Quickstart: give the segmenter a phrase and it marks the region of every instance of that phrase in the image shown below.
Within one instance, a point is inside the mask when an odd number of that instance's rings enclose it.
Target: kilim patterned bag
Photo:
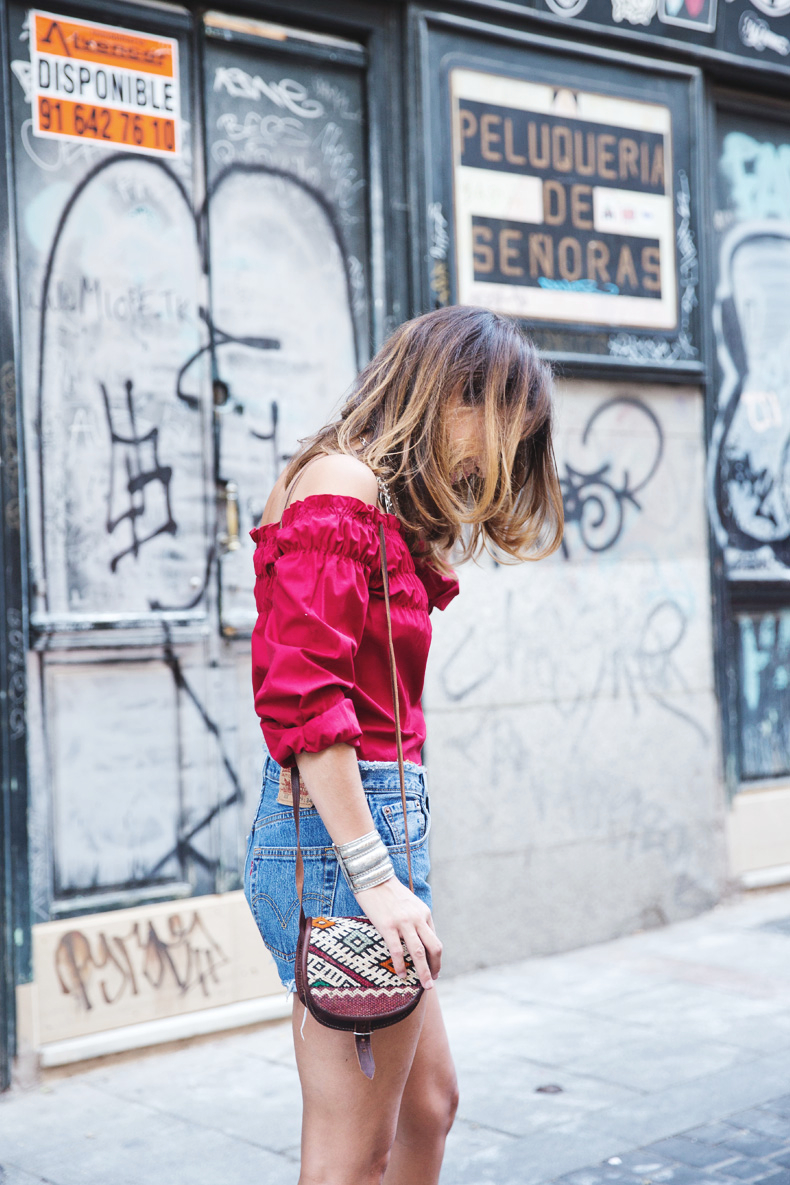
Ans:
[[[295,969],[296,988],[299,999],[320,1023],[331,1028],[353,1032],[360,1069],[372,1080],[375,1069],[371,1041],[372,1031],[401,1021],[414,1010],[424,990],[410,956],[403,948],[408,974],[404,979],[397,975],[386,942],[366,916],[306,918],[303,908],[304,867],[299,840],[300,784],[298,769],[295,764],[291,771],[292,798],[296,832],[296,884],[300,910],[300,922]],[[383,525],[380,525],[381,564],[389,643],[389,653],[401,794],[403,807],[409,886],[413,890],[410,844],[408,835],[404,769],[397,683],[390,608],[386,548]]]

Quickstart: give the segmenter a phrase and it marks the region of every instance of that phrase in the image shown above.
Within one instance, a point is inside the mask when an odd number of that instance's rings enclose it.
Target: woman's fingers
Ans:
[[[440,973],[442,945],[436,934],[430,910],[393,876],[378,886],[359,892],[358,897],[362,908],[384,939],[391,955],[394,972],[401,977],[407,976],[407,964],[403,949],[404,943],[423,987],[432,987],[432,980]]]
[[[390,952],[394,969],[396,974],[401,977],[405,977],[407,973],[407,967],[401,943],[401,936],[398,930],[393,928],[389,928],[385,930],[380,928],[379,931],[384,939]]]
[[[427,956],[426,949],[414,925],[409,923],[402,926],[401,931],[405,944],[411,956],[418,976],[424,988],[429,988],[433,986],[431,970]]]
[[[431,973],[434,979],[438,977],[441,968],[442,950],[442,943],[438,938],[433,927],[432,920],[428,919],[431,922],[430,929],[425,932],[422,937]]]

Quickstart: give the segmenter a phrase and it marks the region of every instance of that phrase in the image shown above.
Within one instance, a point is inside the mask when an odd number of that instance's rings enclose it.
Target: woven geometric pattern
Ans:
[[[360,999],[364,998],[372,1012],[386,1011],[400,997],[404,1002],[413,996],[419,980],[410,955],[403,949],[408,975],[404,980],[396,974],[388,948],[383,938],[366,917],[316,917],[312,921],[307,963],[307,980],[312,995],[325,1007],[331,1006],[333,1011],[344,1011],[343,1002],[352,1011],[359,1010]]]

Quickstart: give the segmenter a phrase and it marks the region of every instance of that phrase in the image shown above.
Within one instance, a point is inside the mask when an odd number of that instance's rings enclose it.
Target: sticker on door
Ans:
[[[180,142],[180,104],[177,42],[171,38],[30,10],[31,89],[34,135],[90,143],[147,155],[177,156]]]

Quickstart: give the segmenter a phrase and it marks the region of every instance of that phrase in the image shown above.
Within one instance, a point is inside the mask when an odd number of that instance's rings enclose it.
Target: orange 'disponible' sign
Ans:
[[[82,141],[149,155],[175,155],[179,150],[181,125],[177,42],[172,39],[33,10],[30,15],[34,131],[37,136]]]

